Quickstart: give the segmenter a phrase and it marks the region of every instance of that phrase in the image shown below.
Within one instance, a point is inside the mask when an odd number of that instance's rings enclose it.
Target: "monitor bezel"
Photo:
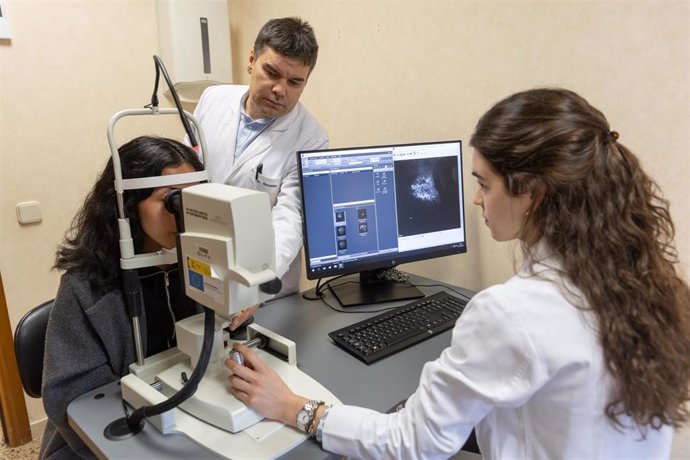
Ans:
[[[316,280],[328,277],[353,274],[373,270],[383,270],[395,267],[401,264],[460,254],[467,252],[467,238],[464,193],[465,186],[462,161],[462,140],[428,141],[422,142],[374,145],[319,149],[297,151],[298,179],[300,190],[303,242],[305,262],[305,274],[307,279]],[[312,274],[312,267],[310,263],[309,244],[308,238],[306,212],[305,208],[302,157],[307,154],[322,153],[335,153],[343,151],[435,145],[458,144],[459,148],[459,167],[458,172],[459,176],[462,230],[464,244],[458,247],[450,246],[398,253],[393,257],[386,255],[376,256],[352,263],[341,268],[337,267],[330,269],[323,268]]]

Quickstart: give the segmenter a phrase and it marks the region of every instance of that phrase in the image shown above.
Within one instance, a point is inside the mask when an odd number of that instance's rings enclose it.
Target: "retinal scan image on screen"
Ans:
[[[401,263],[466,252],[462,176],[461,141],[443,141],[432,143],[397,145],[298,152],[303,203],[305,253],[307,260],[307,277],[311,279],[390,267]]]
[[[457,159],[452,157],[401,161],[395,165],[396,194],[398,232],[400,237],[441,231],[456,228],[460,220],[460,197],[458,193],[458,168]]]

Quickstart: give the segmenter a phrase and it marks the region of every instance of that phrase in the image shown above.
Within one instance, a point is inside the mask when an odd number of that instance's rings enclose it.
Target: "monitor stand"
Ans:
[[[359,281],[353,280],[345,281],[336,285],[329,285],[330,289],[343,307],[350,307],[388,302],[417,299],[425,296],[419,289],[409,282],[396,282],[384,279],[379,279],[378,274],[383,270],[364,271],[359,273]]]

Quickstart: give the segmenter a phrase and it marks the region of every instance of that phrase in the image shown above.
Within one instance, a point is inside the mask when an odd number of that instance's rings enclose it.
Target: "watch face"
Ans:
[[[298,417],[298,423],[302,425],[305,425],[309,420],[309,412],[305,410],[303,410],[299,412]]]

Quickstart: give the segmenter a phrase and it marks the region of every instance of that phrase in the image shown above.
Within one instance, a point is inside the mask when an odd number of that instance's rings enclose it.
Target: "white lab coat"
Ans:
[[[276,273],[284,284],[279,296],[297,292],[301,268],[301,259],[298,255],[302,245],[301,199],[299,186],[296,151],[320,149],[328,146],[327,134],[300,102],[287,114],[277,119],[251,143],[235,162],[234,153],[240,117],[240,103],[249,87],[245,85],[221,85],[207,88],[202,95],[194,113],[203,130],[208,150],[205,155],[205,164],[211,181],[267,192],[270,198],[276,249]],[[262,165],[262,172],[257,174],[258,165]]]
[[[541,279],[530,275],[524,270],[504,284],[491,287],[477,294],[456,323],[450,345],[438,359],[424,365],[419,386],[402,411],[388,415],[357,407],[341,406],[330,409],[323,428],[323,447],[329,451],[356,458],[394,459],[411,458],[416,459],[447,458],[459,450],[475,425],[478,443],[484,459],[650,459],[670,457],[673,430],[667,426],[658,431],[649,429],[643,441],[635,427],[619,433],[603,415],[612,381],[605,368],[592,314],[574,305],[586,305],[574,295],[565,294],[557,274],[540,263]],[[558,266],[554,259],[548,259],[547,265]]]

